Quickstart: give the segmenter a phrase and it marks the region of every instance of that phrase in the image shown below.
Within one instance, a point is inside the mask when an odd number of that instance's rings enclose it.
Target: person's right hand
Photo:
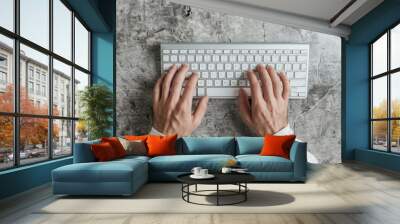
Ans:
[[[251,96],[251,106],[248,99],[248,94],[242,89],[240,90],[239,97],[239,106],[241,118],[248,127],[259,136],[264,136],[268,134],[273,135],[288,125],[288,102],[290,89],[288,77],[282,72],[277,73],[271,66],[266,67],[263,65],[257,65],[257,72],[260,78],[260,82],[258,81],[257,76],[252,70],[247,71],[247,76],[250,82]]]
[[[199,102],[195,112],[192,112],[192,105],[194,90],[195,92],[198,79],[198,75],[194,73],[190,76],[185,87],[182,96],[181,94],[185,76],[189,69],[188,65],[184,64],[178,70],[175,64],[173,65],[168,72],[159,79],[156,84],[153,91],[153,127],[158,131],[166,135],[172,135],[176,134],[180,137],[190,135],[200,124],[206,112],[207,107],[208,97],[202,97]]]

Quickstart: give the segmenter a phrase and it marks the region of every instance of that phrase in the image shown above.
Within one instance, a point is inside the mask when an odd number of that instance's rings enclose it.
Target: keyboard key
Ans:
[[[272,62],[279,62],[279,56],[277,55],[273,55],[272,58]]]
[[[297,62],[303,62],[307,60],[307,57],[305,56],[297,56]]]
[[[222,54],[224,52],[221,50],[215,50],[215,54]]]
[[[202,78],[207,79],[209,78],[209,72],[202,72],[201,75]]]
[[[203,56],[201,55],[196,55],[195,59],[196,57],[196,62],[202,62],[203,60]]]
[[[267,54],[274,54],[274,50],[267,50]]]
[[[264,55],[263,58],[263,62],[271,62],[271,56],[269,55]]]
[[[254,59],[255,62],[262,62],[262,57],[260,55],[256,55]]]
[[[205,52],[205,50],[201,49],[197,50],[197,53],[200,54],[204,54]]]
[[[229,58],[229,62],[235,62],[236,60],[236,55],[230,55]]]
[[[179,53],[182,54],[187,54],[188,50],[180,50]]]
[[[266,50],[259,50],[259,54],[265,54],[266,52]]]
[[[198,80],[198,84],[197,82],[198,86],[204,86],[205,84],[205,80]]]
[[[166,63],[168,64],[163,64],[163,70],[165,71],[169,70],[172,65],[173,64]]]
[[[221,80],[214,80],[214,86],[221,86],[222,82],[221,84]]]
[[[293,79],[294,77],[294,73],[292,72],[286,72],[286,74],[289,79]]]
[[[256,68],[257,64],[253,64],[255,63],[251,64],[250,65],[250,69],[254,70]]]
[[[177,50],[171,50],[171,53],[174,54],[178,54],[180,52]]]
[[[205,88],[197,88],[197,96],[205,96]]]
[[[228,71],[232,70],[232,64],[225,64],[224,66],[226,71]]]
[[[231,52],[234,54],[239,54],[240,52],[240,51],[236,49]]]
[[[227,78],[229,79],[233,79],[234,77],[234,73],[232,72],[227,72]]]
[[[230,80],[223,80],[223,86],[230,86]]]
[[[238,84],[237,80],[231,80],[230,83],[231,81],[231,86],[237,86]]]
[[[242,64],[242,70],[248,70],[249,68],[249,64]]]
[[[300,64],[293,64],[293,71],[299,71],[300,69]]]
[[[253,49],[249,51],[251,55],[252,54],[257,54],[258,52],[258,50]]]
[[[206,83],[207,87],[213,86],[213,80],[207,80]]]
[[[219,70],[219,71],[224,69],[224,64],[219,64],[221,63],[217,64],[217,70]]]
[[[220,59],[222,63],[223,62],[227,62],[228,60],[228,56],[226,55],[221,55]]]
[[[276,70],[279,71],[283,71],[284,69],[284,65],[282,64],[276,64]]]
[[[281,58],[281,62],[287,62],[288,60],[288,56],[284,55],[282,55]]]
[[[240,70],[240,66],[241,68],[240,64],[234,64],[234,66],[233,66],[235,71],[236,71]]]
[[[215,64],[208,64],[208,70],[215,70]]]
[[[170,60],[169,56],[170,55],[163,55],[163,62],[169,62],[169,58]]]
[[[296,60],[296,56],[291,55],[290,57],[289,55],[289,62],[295,62]]]
[[[212,79],[216,79],[217,77],[217,72],[211,72],[210,75]]]
[[[209,49],[205,51],[207,52],[205,53],[209,54],[213,54],[214,52],[214,50]]]
[[[242,87],[246,86],[246,80],[239,80],[239,86],[243,86]]]
[[[211,56],[209,55],[204,55],[204,62],[210,62],[211,60]]]
[[[285,66],[284,70],[287,71],[291,71],[292,69],[292,64],[285,64]]]
[[[165,54],[169,54],[170,52],[170,50],[163,50],[164,55]]]
[[[278,54],[282,54],[283,52],[283,50],[276,50],[275,53]]]
[[[293,50],[293,54],[300,54],[300,50]]]
[[[301,54],[304,54],[302,55],[307,54],[307,50],[301,50]]]
[[[195,54],[196,52],[196,50],[192,49],[193,50],[188,50],[188,53],[191,54]]]
[[[238,55],[238,62],[244,62],[245,60],[245,56],[243,55]]]
[[[292,52],[292,50],[284,50],[284,54],[291,54]]]
[[[188,55],[187,57],[187,61],[190,62],[194,62],[195,58],[194,55]]]
[[[304,79],[294,79],[290,81],[290,85],[293,86],[297,87],[298,86],[306,86],[306,83]]]
[[[195,64],[191,64],[191,70],[194,71],[195,71],[199,69],[198,64],[194,63]]]
[[[249,52],[249,50],[241,50],[241,52],[240,50],[241,54],[248,54]]]
[[[223,97],[230,97],[234,96],[235,97],[239,95],[239,92],[240,88],[207,88],[207,96],[214,97],[212,96]]]
[[[251,55],[247,55],[246,60],[246,62],[254,62],[254,57]]]
[[[200,70],[207,70],[207,65],[203,63],[201,63],[200,66]]]
[[[295,72],[295,77],[296,79],[301,78],[306,78],[306,74],[307,76],[306,72]]]
[[[224,79],[226,74],[224,73],[226,72],[218,72],[218,78],[220,79]]]
[[[226,54],[230,54],[231,52],[231,50],[227,49],[222,51],[224,52],[222,53]]]
[[[306,71],[307,69],[307,68],[306,64],[301,64],[301,69],[302,71]]]
[[[219,55],[213,55],[212,57],[212,61],[215,62],[219,62],[220,60],[220,59]]]
[[[177,62],[178,60],[178,59],[177,55],[172,55],[170,56],[171,62]]]
[[[235,72],[235,77],[236,79],[240,79],[243,75],[243,72]]]

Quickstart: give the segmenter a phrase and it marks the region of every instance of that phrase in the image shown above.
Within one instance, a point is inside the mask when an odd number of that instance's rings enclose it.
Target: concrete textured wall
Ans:
[[[117,134],[144,134],[150,130],[152,117],[151,102],[152,89],[156,80],[160,75],[160,60],[159,43],[164,42],[216,42],[227,43],[234,42],[305,43],[310,44],[309,87],[308,98],[303,100],[290,100],[289,117],[290,123],[294,129],[298,138],[308,142],[309,151],[320,163],[336,163],[341,161],[341,41],[339,37],[299,29],[236,16],[229,15],[171,3],[161,0],[117,0],[117,98]],[[251,135],[240,119],[236,100],[227,100],[215,99],[209,101],[207,113],[201,125],[192,135],[196,136],[232,136]]]

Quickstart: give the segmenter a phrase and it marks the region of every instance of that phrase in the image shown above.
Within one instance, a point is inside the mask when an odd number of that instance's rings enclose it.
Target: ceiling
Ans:
[[[351,26],[363,16],[380,4],[384,0],[170,0],[173,2],[194,6],[235,15],[254,18],[273,23],[287,25],[319,32],[331,34],[344,37],[348,37],[351,32]]]

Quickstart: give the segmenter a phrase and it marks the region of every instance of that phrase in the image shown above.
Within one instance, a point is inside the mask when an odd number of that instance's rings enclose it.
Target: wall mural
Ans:
[[[221,43],[246,42],[291,43],[305,43],[310,44],[310,57],[308,87],[308,98],[303,100],[289,100],[289,123],[294,130],[298,139],[308,142],[309,159],[323,163],[336,163],[341,162],[341,39],[338,37],[241,17],[224,14],[167,2],[162,0],[117,0],[117,131],[118,135],[127,134],[144,134],[150,132],[152,121],[152,91],[155,81],[160,77],[160,43],[193,42],[217,42]],[[252,135],[240,119],[236,100],[211,99],[208,104],[208,110],[200,126],[192,135],[196,136],[237,136]]]

